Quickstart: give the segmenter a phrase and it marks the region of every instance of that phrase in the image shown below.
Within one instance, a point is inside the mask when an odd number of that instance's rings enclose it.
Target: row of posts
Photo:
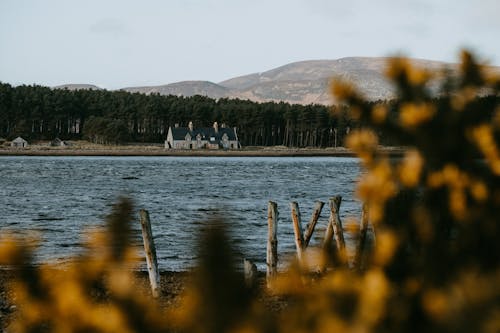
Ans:
[[[335,240],[336,258],[339,264],[348,267],[347,255],[342,223],[339,212],[342,199],[342,196],[333,196],[329,201],[330,215],[324,237],[322,247],[324,256],[329,259],[332,255],[331,251],[333,239]],[[311,238],[325,202],[316,201],[311,217],[303,232],[302,225],[301,216],[298,203],[294,201],[290,203],[291,214],[294,233],[297,256],[298,261],[302,262],[304,256],[304,252],[308,246]],[[278,258],[278,248],[277,232],[278,210],[277,205],[274,201],[269,201],[268,206],[268,234],[266,264],[267,265],[266,274],[268,287],[277,274]],[[367,206],[364,204],[362,210],[360,227],[360,231],[353,262],[351,267],[355,269],[361,269],[363,255],[367,238],[368,222]],[[321,270],[327,269],[325,265]]]
[[[341,265],[348,266],[342,222],[340,218],[339,211],[342,199],[342,196],[333,196],[329,201],[330,215],[324,237],[322,248],[326,257],[331,257],[332,240],[335,240],[337,255],[337,259]],[[316,201],[311,217],[303,232],[300,212],[298,203],[294,201],[290,203],[291,212],[297,255],[299,262],[303,261],[304,252],[308,246],[312,237],[315,228],[325,202]],[[160,279],[155,246],[152,233],[150,220],[148,210],[141,209],[139,213],[148,272],[153,297],[158,297],[159,293]],[[268,233],[266,263],[267,267],[266,272],[268,287],[277,274],[278,258],[277,223],[278,219],[278,205],[274,202],[269,200],[268,207]],[[368,218],[366,205],[363,205],[360,228],[360,232],[352,266],[355,269],[360,269],[367,236],[368,224]],[[255,265],[246,259],[244,265],[245,279],[247,283],[252,284],[257,277],[257,271]],[[327,267],[322,267],[323,270]]]

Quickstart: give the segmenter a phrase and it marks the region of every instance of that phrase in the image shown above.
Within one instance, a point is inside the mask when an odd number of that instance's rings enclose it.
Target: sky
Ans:
[[[70,83],[94,84],[107,89],[149,85],[158,85],[187,80],[203,80],[218,82],[237,76],[264,71],[296,61],[319,59],[334,59],[353,56],[383,56],[402,55],[423,59],[457,62],[460,50],[466,48],[474,51],[481,60],[500,67],[500,0],[494,0],[257,0],[0,0],[0,81],[12,84],[38,84],[52,86]]]

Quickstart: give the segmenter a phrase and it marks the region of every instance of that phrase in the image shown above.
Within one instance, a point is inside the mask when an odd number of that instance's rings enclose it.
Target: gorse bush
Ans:
[[[394,104],[395,113],[382,105],[367,105],[352,87],[339,83],[333,85],[332,91],[350,105],[354,115],[363,126],[349,137],[348,144],[360,157],[367,171],[358,184],[358,196],[369,206],[369,216],[377,232],[378,243],[368,272],[379,269],[390,291],[386,304],[386,313],[377,326],[385,331],[395,328],[406,331],[497,331],[500,327],[498,320],[499,309],[500,255],[498,212],[500,205],[499,169],[500,117],[500,79],[490,75],[487,69],[478,65],[471,54],[464,52],[458,73],[441,76],[442,86],[439,99],[435,100],[427,87],[434,74],[414,68],[406,59],[394,59],[389,62],[387,76],[397,85],[399,97]],[[407,148],[402,159],[393,159],[377,151],[377,131],[395,137]]]
[[[245,288],[242,276],[231,266],[234,262],[223,228],[213,227],[205,233],[200,248],[200,267],[193,272],[193,282],[175,306],[161,307],[145,293],[135,288],[130,266],[136,260],[130,247],[129,236],[132,207],[128,201],[121,201],[108,219],[108,231],[91,236],[87,254],[62,271],[48,265],[29,266],[31,251],[18,240],[4,238],[0,244],[0,263],[17,265],[18,278],[12,287],[20,310],[11,327],[13,332],[77,332],[81,331],[116,332],[361,332],[500,332],[500,252],[498,212],[500,208],[500,79],[493,76],[464,51],[459,71],[437,75],[442,88],[438,99],[429,91],[428,84],[437,74],[414,68],[406,59],[390,59],[387,74],[398,89],[399,98],[391,104],[372,104],[365,102],[353,86],[337,82],[332,87],[333,93],[347,105],[361,126],[348,137],[348,146],[357,153],[365,169],[357,188],[358,197],[367,205],[369,218],[376,233],[376,246],[369,254],[361,271],[341,265],[312,276],[298,264],[279,274],[270,292],[287,297],[288,306],[279,313],[267,311],[258,292]],[[403,158],[394,158],[379,150],[377,132],[396,138],[406,147]]]

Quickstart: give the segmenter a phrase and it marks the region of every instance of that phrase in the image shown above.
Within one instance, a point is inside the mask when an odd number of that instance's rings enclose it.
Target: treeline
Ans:
[[[30,140],[49,140],[58,137],[62,139],[86,139],[101,143],[144,142],[164,142],[170,125],[186,126],[192,120],[196,128],[211,126],[214,121],[237,129],[237,134],[243,146],[262,146],[283,145],[291,147],[322,147],[343,145],[345,135],[353,125],[346,108],[338,108],[319,105],[293,105],[286,103],[258,103],[246,100],[230,99],[215,100],[204,96],[183,97],[175,96],[147,95],[122,91],[53,89],[42,86],[14,86],[0,83],[0,136],[9,139],[20,136]]]

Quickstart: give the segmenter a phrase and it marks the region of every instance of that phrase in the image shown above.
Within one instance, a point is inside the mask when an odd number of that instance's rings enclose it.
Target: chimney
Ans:
[[[218,133],[218,123],[216,122],[214,122],[213,127],[215,131],[215,133]]]
[[[192,131],[193,131],[193,124],[191,120],[188,125],[189,130]]]
[[[238,141],[239,141],[237,133],[237,128],[235,127],[233,127],[234,134],[237,142]],[[239,146],[239,143],[238,144]]]

